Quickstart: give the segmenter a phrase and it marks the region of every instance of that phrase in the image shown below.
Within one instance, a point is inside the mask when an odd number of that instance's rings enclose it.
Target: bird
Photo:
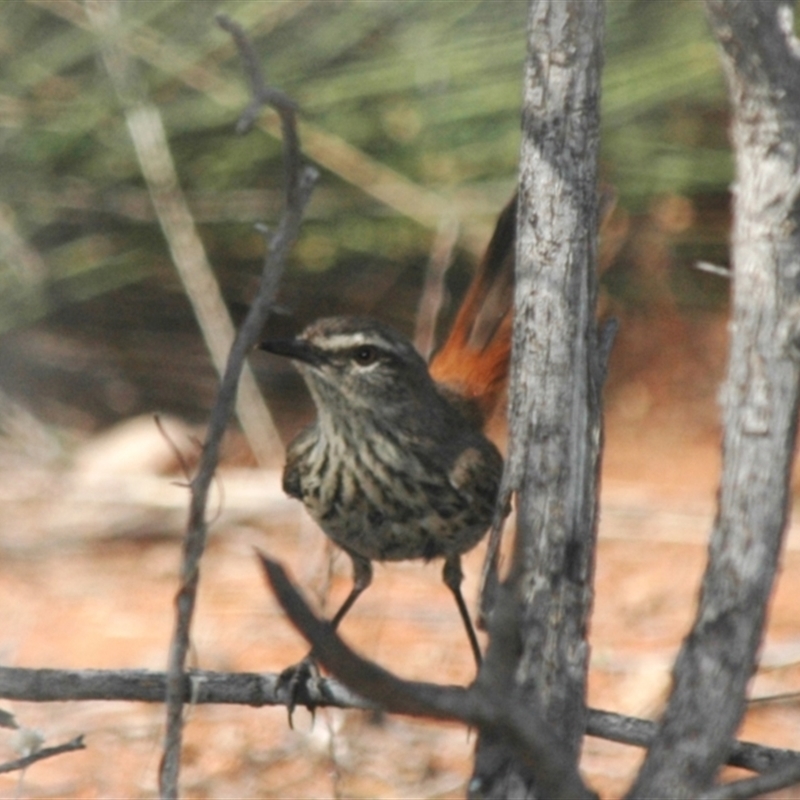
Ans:
[[[334,316],[315,321],[294,338],[262,341],[259,348],[292,361],[304,379],[316,407],[317,418],[289,444],[283,474],[283,491],[300,501],[325,534],[350,557],[353,569],[352,590],[329,622],[335,629],[373,579],[372,562],[444,559],[442,579],[453,594],[478,668],[482,653],[461,590],[461,556],[480,542],[492,522],[503,468],[502,455],[484,431],[503,399],[511,346],[511,306],[517,199],[513,197],[500,215],[491,240],[443,346],[428,365],[406,337],[381,321],[359,316]],[[297,667],[283,673],[295,686],[313,663],[313,653]]]

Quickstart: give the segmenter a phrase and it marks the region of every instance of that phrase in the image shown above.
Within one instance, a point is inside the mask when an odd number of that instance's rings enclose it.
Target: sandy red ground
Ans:
[[[0,657],[6,666],[163,669],[171,627],[183,510],[180,489],[133,458],[138,471],[118,459],[113,469],[95,453],[95,472],[81,460],[57,473],[18,469],[4,473],[0,605]],[[602,499],[589,697],[591,706],[648,717],[657,717],[668,689],[670,664],[691,621],[713,515],[718,463],[713,392],[681,403],[663,401],[660,385],[645,378],[620,382],[610,397]],[[181,792],[187,798],[463,797],[469,775],[474,739],[460,727],[337,711],[320,711],[314,724],[302,709],[291,731],[282,710],[198,706],[188,713]],[[312,597],[327,595],[330,608],[349,590],[349,567],[342,557],[331,562],[322,535],[275,490],[275,476],[245,479],[236,471],[222,475],[226,498],[205,559],[194,636],[193,663],[207,669],[275,671],[297,660],[306,650],[264,586],[251,549],[255,544],[283,561]],[[24,776],[0,774],[0,797],[154,797],[164,716],[161,707],[118,703],[42,704],[0,702],[27,727],[39,729],[51,745],[84,733],[88,749],[33,766]],[[342,635],[361,652],[406,677],[468,683],[475,670],[457,614],[436,565],[402,564],[376,567],[376,580],[342,625]],[[758,699],[800,690],[800,528],[790,530],[759,670],[749,693]],[[621,794],[643,755],[638,749],[587,738],[582,764],[588,781],[606,798]],[[800,703],[791,699],[752,706],[740,733],[743,738],[800,750]],[[467,558],[466,596],[474,600],[482,555],[479,549]],[[0,762],[14,757],[11,731],[0,730]],[[257,501],[261,481],[274,509],[268,518]]]

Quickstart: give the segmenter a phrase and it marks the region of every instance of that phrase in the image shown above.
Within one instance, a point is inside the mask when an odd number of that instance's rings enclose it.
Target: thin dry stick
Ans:
[[[0,764],[0,773],[7,773],[15,771],[24,770],[31,765],[35,763],[61,754],[78,750],[85,749],[86,746],[83,740],[83,735],[81,735],[63,744],[41,749],[24,757],[8,762]]]
[[[234,327],[179,182],[160,111],[156,106],[147,100],[144,85],[128,55],[117,44],[106,41],[103,48],[103,61],[124,112],[126,122],[157,218],[168,244],[172,259],[193,308],[217,372],[222,375],[234,337]],[[249,365],[244,365],[236,407],[237,414],[248,442],[259,464],[263,467],[282,449],[281,441]],[[116,2],[86,0],[87,15],[98,31],[108,36],[119,30],[119,8]]]
[[[245,320],[234,341],[209,424],[208,432],[197,474],[191,484],[192,495],[181,570],[181,584],[176,597],[176,622],[170,649],[167,688],[167,716],[165,742],[160,771],[160,793],[163,798],[177,798],[182,732],[184,666],[189,646],[189,633],[196,600],[200,559],[204,550],[207,533],[206,508],[208,492],[218,461],[220,443],[234,406],[239,378],[246,356],[252,349],[262,329],[274,300],[289,251],[295,240],[317,176],[316,170],[301,166],[293,103],[278,93],[259,92],[253,99],[254,104],[271,104],[281,117],[283,129],[290,133],[284,140],[284,161],[287,166],[286,207],[274,236],[270,239],[258,291]],[[264,86],[257,57],[241,29],[229,19],[221,16],[218,20],[222,27],[233,33],[251,84],[255,88]],[[252,103],[245,113],[244,120],[250,120],[255,112]]]

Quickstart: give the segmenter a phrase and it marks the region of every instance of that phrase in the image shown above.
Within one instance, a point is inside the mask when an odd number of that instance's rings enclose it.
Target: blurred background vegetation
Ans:
[[[304,0],[122,1],[119,44],[137,66],[148,98],[161,113],[182,188],[234,319],[240,319],[254,292],[265,244],[253,223],[276,221],[281,199],[281,150],[271,112],[265,112],[262,128],[238,138],[233,125],[247,101],[245,81],[231,38],[213,22],[221,10],[246,27],[264,61],[268,81],[293,96],[302,111],[302,141],[307,158],[321,169],[321,179],[280,295],[285,314],[270,323],[276,332],[293,331],[320,314],[355,312],[375,315],[411,334],[433,246],[442,231],[457,230],[442,319],[452,313],[496,216],[514,188],[518,150],[527,4],[524,0]],[[90,432],[129,415],[159,410],[202,421],[213,399],[215,376],[149,197],[117,94],[100,58],[98,38],[84,6],[74,0],[8,0],[0,5],[0,386],[6,402],[22,403],[46,423]],[[687,321],[725,310],[727,282],[692,268],[697,259],[725,265],[731,160],[727,138],[727,101],[716,55],[699,0],[609,0],[602,113],[602,178],[618,195],[603,257],[603,311],[646,321],[665,313]],[[261,379],[274,398],[293,386],[291,375],[261,366]]]

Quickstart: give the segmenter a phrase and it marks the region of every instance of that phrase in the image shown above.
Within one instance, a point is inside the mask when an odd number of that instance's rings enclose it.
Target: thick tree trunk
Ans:
[[[727,756],[742,715],[747,682],[754,671],[786,522],[800,383],[800,230],[798,226],[798,192],[800,188],[800,67],[798,47],[785,17],[789,6],[772,0],[708,0],[707,6],[731,92],[736,170],[732,263],[733,277],[733,311],[730,362],[722,397],[724,422],[723,469],[718,511],[696,620],[675,664],[673,690],[655,739],[631,794],[640,797],[694,797],[712,785],[716,772]]]
[[[489,627],[490,635],[500,634],[502,604],[512,602],[519,639],[507,677],[545,718],[570,759],[577,764],[586,721],[585,693],[589,656],[586,634],[591,606],[601,428],[600,397],[603,369],[595,318],[596,293],[597,165],[603,14],[602,0],[534,0],[530,5],[521,156],[514,337],[510,398],[509,447],[510,488],[518,492],[518,524],[514,560],[509,577],[499,593],[497,613]],[[483,737],[479,743],[473,790],[483,796],[535,795],[535,786],[510,763],[503,760],[501,746]],[[487,672],[493,669],[493,639],[487,659]]]

